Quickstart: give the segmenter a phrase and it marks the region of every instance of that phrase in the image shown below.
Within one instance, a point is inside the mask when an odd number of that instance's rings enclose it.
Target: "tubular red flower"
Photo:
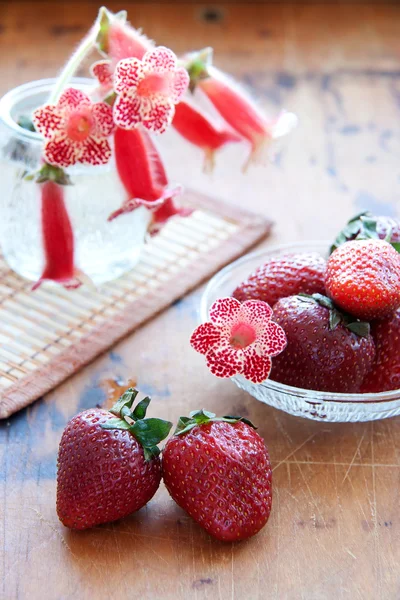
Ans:
[[[266,302],[249,300],[242,304],[234,298],[223,298],[217,300],[210,309],[210,321],[199,326],[193,333],[190,341],[193,348],[198,352],[205,355],[209,369],[216,376],[226,378],[239,374],[254,383],[261,383],[267,379],[270,373],[272,365],[271,358],[282,352],[286,346],[287,340],[283,329],[271,320],[272,310]]]
[[[68,288],[75,288],[81,285],[76,273],[74,262],[74,242],[73,231],[64,199],[64,188],[51,180],[40,185],[41,193],[41,210],[42,240],[45,259],[45,265],[40,280],[34,285],[32,289],[39,287],[44,280],[51,280],[59,283]]]
[[[226,144],[232,142],[240,142],[243,138],[227,125],[222,124],[219,126],[213,123],[211,119],[202,111],[187,100],[183,100],[176,106],[174,118],[172,122],[173,127],[178,131],[181,136],[194,145],[202,149],[205,153],[204,168],[205,172],[211,172],[215,165],[215,153]]]
[[[182,191],[180,187],[170,188],[164,166],[160,156],[148,132],[142,128],[128,130],[117,128],[114,135],[115,155],[116,165],[120,179],[124,186],[128,196],[127,201],[116,211],[109,216],[110,221],[120,215],[131,211],[142,205],[152,210],[158,209],[165,201],[174,197]]]
[[[56,105],[46,105],[34,111],[33,120],[36,130],[46,138],[43,152],[46,162],[52,165],[60,167],[69,167],[79,162],[92,165],[106,164],[111,156],[111,149],[107,138],[114,129],[111,107],[104,102],[92,103],[89,97],[79,89],[69,88],[61,96]]]
[[[159,232],[169,219],[176,216],[187,217],[193,213],[193,209],[176,205],[174,198],[174,194],[167,198],[160,207],[152,212],[152,219],[149,226],[149,232],[151,236],[155,235]]]
[[[197,85],[204,92],[227,123],[244,138],[250,142],[252,148],[249,162],[262,160],[266,149],[272,140],[283,136],[290,132],[297,123],[297,118],[292,113],[282,112],[274,121],[268,121],[262,112],[252,99],[244,92],[236,82],[214,67],[208,65],[207,70],[208,76],[198,80]]]

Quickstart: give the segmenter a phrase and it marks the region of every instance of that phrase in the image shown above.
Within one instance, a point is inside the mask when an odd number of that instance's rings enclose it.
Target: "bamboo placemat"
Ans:
[[[16,275],[0,256],[0,418],[5,418],[46,393],[141,324],[195,287],[268,234],[272,224],[264,218],[213,199],[192,192],[185,195],[184,203],[195,209],[190,217],[172,219],[161,232],[145,246],[140,262],[131,272],[95,290],[85,286],[69,292],[58,285],[45,284],[35,291],[31,291],[32,284]]]

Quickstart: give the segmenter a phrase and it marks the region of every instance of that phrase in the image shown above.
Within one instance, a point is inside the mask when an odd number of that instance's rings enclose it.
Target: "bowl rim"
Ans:
[[[398,401],[400,398],[400,389],[376,393],[351,393],[327,392],[295,387],[284,384],[268,379],[260,384],[251,384],[264,387],[276,392],[298,397],[310,404],[316,404],[328,402],[342,404],[359,404],[378,405],[385,402]],[[211,278],[203,292],[200,302],[199,310],[201,322],[205,322],[209,319],[208,310],[208,299],[213,289],[220,284],[225,277],[234,270],[249,261],[266,256],[278,251],[309,249],[310,245],[319,246],[324,246],[328,249],[331,242],[324,240],[310,240],[306,241],[296,242],[268,246],[259,250],[248,253],[232,262],[219,271]],[[234,380],[238,375],[232,378]]]

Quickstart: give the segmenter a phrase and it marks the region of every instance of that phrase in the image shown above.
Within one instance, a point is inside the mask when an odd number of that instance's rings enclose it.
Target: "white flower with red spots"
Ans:
[[[142,60],[131,58],[121,60],[117,65],[114,75],[114,90],[118,96],[114,106],[114,122],[120,127],[126,129],[132,129],[141,124],[150,131],[157,133],[163,133],[171,123],[175,112],[175,106],[181,99],[189,84],[189,75],[185,69],[177,66],[177,57],[170,49],[163,47],[158,47],[145,53]]]
[[[69,167],[79,162],[92,165],[98,165],[107,163],[111,156],[111,148],[107,138],[113,131],[115,127],[113,121],[112,108],[104,102],[93,103],[85,93],[77,89],[69,88],[64,91],[56,105],[45,105],[36,110],[33,115],[33,121],[37,131],[43,135],[46,140],[44,148],[44,158],[47,163],[60,167]]]
[[[199,326],[193,333],[190,341],[193,348],[205,356],[210,371],[218,377],[227,378],[240,374],[253,383],[261,383],[267,379],[270,373],[272,365],[271,358],[282,352],[286,346],[287,340],[283,329],[271,320],[272,310],[268,304],[262,301],[250,300],[242,304],[234,298],[223,298],[216,301],[210,309],[210,321]]]

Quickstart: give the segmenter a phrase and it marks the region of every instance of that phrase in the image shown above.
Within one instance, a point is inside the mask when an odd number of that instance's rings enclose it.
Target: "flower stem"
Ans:
[[[76,71],[81,63],[86,57],[92,49],[96,40],[99,30],[99,19],[98,17],[88,33],[83,39],[76,50],[71,56],[61,72],[49,98],[49,104],[56,104],[65,86]]]

